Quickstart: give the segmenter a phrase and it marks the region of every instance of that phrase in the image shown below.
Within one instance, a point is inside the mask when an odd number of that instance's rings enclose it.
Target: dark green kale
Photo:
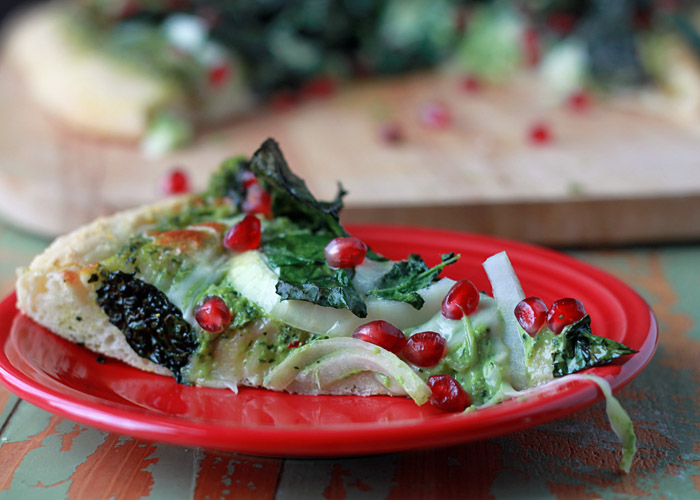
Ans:
[[[181,370],[188,364],[190,357],[198,348],[198,341],[189,324],[183,319],[181,311],[169,301],[165,294],[153,286],[136,278],[131,274],[120,271],[102,273],[100,277],[94,276],[101,282],[97,292],[97,302],[107,315],[110,322],[122,331],[130,347],[139,355],[169,369],[179,383],[186,383]]]
[[[261,248],[267,259],[270,266],[279,268],[280,275],[276,290],[283,300],[291,299],[308,301],[323,306],[349,310],[359,317],[367,317],[367,310],[364,301],[351,282],[354,275],[354,269],[335,269],[328,266],[325,259],[324,248],[334,236],[324,232],[313,234],[307,230],[294,233],[285,233],[272,238],[268,237],[264,239]]]
[[[585,44],[587,49],[591,74],[596,83],[604,87],[612,88],[630,86],[636,86],[648,83],[649,77],[642,64],[639,48],[638,34],[634,25],[636,4],[635,0],[620,0],[613,2],[598,0],[593,2],[591,8],[576,32],[576,36],[581,38]]]
[[[211,175],[205,196],[209,198],[217,199],[226,197],[230,199],[234,205],[240,210],[245,197],[246,191],[244,184],[246,174],[251,172],[247,158],[243,156],[237,156],[227,160]]]
[[[559,337],[562,341],[558,350],[553,353],[553,360],[554,364],[553,373],[554,377],[559,377],[577,372],[588,368],[605,364],[621,356],[638,352],[620,343],[607,338],[594,335],[591,330],[591,320],[587,314],[584,318],[566,328]]]
[[[267,139],[251,158],[250,165],[251,169],[263,186],[271,194],[273,214],[278,217],[286,217],[293,222],[303,228],[307,228],[314,232],[324,231],[335,236],[348,236],[339,221],[339,214],[343,206],[342,198],[346,193],[340,185],[335,199],[330,202],[318,201],[309,190],[304,181],[291,171],[277,143],[272,139]]]
[[[460,256],[453,253],[441,255],[441,263],[430,269],[421,257],[415,254],[411,254],[408,259],[397,263],[382,277],[376,289],[370,291],[367,295],[379,298],[406,302],[418,310],[424,305],[424,300],[417,291],[428,286],[439,279],[439,274],[445,266],[455,263]]]

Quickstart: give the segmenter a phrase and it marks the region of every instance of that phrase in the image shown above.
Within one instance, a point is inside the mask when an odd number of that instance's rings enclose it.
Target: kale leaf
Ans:
[[[307,301],[323,306],[349,310],[359,317],[367,317],[366,306],[360,294],[354,287],[351,280],[354,276],[354,269],[335,269],[328,266],[325,259],[324,248],[334,236],[324,232],[313,234],[306,230],[293,233],[284,233],[272,237],[266,236],[262,243],[261,248],[270,266],[279,268],[280,277],[275,289],[283,300],[290,299]]]
[[[439,279],[439,274],[445,266],[455,263],[460,256],[453,253],[441,255],[441,263],[430,269],[418,254],[411,254],[408,259],[397,263],[382,277],[376,289],[371,290],[367,295],[379,298],[391,300],[407,302],[416,309],[420,309],[424,305],[424,300],[417,291],[428,286]]]
[[[605,364],[621,356],[638,352],[620,343],[607,338],[594,335],[591,330],[591,319],[587,314],[584,318],[566,328],[561,335],[563,341],[560,348],[553,353],[554,366],[553,371],[554,377],[559,377],[580,371],[591,367]]]
[[[273,213],[279,217],[286,217],[301,227],[308,228],[314,231],[325,231],[335,236],[344,236],[348,234],[339,222],[339,214],[343,206],[342,198],[346,193],[340,184],[335,200],[328,202],[318,201],[309,190],[304,181],[291,171],[277,143],[272,139],[267,139],[251,158],[250,165],[253,172],[271,196]]]
[[[164,293],[154,286],[138,279],[131,274],[120,271],[104,272],[101,278],[93,275],[97,279],[101,279],[100,287],[96,290],[97,302],[107,315],[110,322],[122,331],[130,347],[139,355],[169,369],[179,383],[186,383],[181,370],[188,364],[190,356],[199,348],[196,336],[191,327],[183,318],[180,310],[170,302]]]
[[[234,205],[240,210],[245,197],[246,191],[244,184],[244,177],[246,173],[250,171],[248,160],[243,156],[238,156],[226,160],[221,165],[218,170],[213,173],[210,178],[208,188],[205,195],[211,198],[216,199],[226,197],[230,199]]]

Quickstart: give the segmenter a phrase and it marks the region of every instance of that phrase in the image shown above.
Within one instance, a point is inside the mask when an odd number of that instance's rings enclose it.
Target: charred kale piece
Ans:
[[[96,292],[98,304],[108,316],[110,322],[122,331],[130,347],[139,355],[169,369],[179,383],[186,383],[181,370],[188,364],[190,356],[199,348],[196,336],[189,324],[183,319],[181,311],[169,301],[165,294],[153,286],[137,278],[132,274],[119,271],[102,273],[100,277],[94,276],[102,282]]]
[[[554,377],[559,377],[570,374],[592,367],[606,364],[615,359],[624,355],[638,352],[618,342],[607,338],[594,335],[591,330],[591,318],[587,315],[579,321],[565,328],[562,334],[563,342],[560,349],[553,353],[553,360],[554,364],[553,373]]]

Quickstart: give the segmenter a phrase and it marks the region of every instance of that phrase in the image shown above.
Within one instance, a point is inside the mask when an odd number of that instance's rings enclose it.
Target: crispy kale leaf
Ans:
[[[164,293],[153,286],[136,278],[132,274],[116,271],[105,272],[101,279],[101,284],[97,291],[97,302],[107,315],[110,322],[123,332],[129,345],[137,354],[171,370],[176,380],[181,383],[185,382],[181,370],[188,364],[190,356],[199,348],[196,336],[191,327],[183,318],[180,310],[168,300]]]
[[[379,298],[391,300],[407,302],[416,309],[420,309],[424,305],[424,300],[417,291],[428,286],[439,278],[439,274],[444,267],[457,261],[460,256],[450,253],[441,256],[441,263],[432,268],[428,267],[422,258],[416,254],[411,254],[408,259],[397,263],[382,277],[376,289],[370,291],[367,295]]]
[[[272,210],[277,217],[286,217],[301,227],[308,228],[314,232],[325,231],[335,236],[345,236],[348,234],[339,222],[339,214],[343,206],[342,198],[346,193],[340,185],[335,199],[330,202],[318,201],[309,190],[304,181],[291,171],[277,143],[272,139],[267,139],[254,154],[250,162],[250,168],[272,197]]]
[[[638,352],[620,343],[607,338],[594,335],[591,330],[591,319],[587,314],[584,318],[566,328],[560,337],[563,341],[560,348],[553,353],[554,366],[553,371],[554,377],[559,377],[577,372],[588,368],[605,364],[621,356]]]
[[[271,237],[267,234],[261,246],[270,266],[279,268],[280,277],[275,290],[284,299],[305,300],[319,305],[341,309],[346,308],[359,317],[366,317],[367,311],[364,301],[351,282],[354,275],[354,269],[335,269],[327,266],[323,249],[333,237],[327,233],[312,234],[307,229],[293,233],[279,234]]]

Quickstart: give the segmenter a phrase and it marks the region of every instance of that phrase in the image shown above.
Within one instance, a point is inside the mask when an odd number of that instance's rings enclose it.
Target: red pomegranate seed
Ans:
[[[260,214],[267,218],[271,218],[271,196],[265,189],[258,184],[252,184],[248,189],[246,193],[246,197],[242,205],[243,211],[248,214]]]
[[[476,78],[472,76],[466,76],[462,78],[460,86],[464,91],[469,93],[473,93],[477,92],[481,90],[482,86],[481,82]]]
[[[403,140],[404,136],[402,128],[398,124],[394,122],[387,122],[382,125],[379,131],[379,136],[382,141],[386,143],[393,144],[399,143]]]
[[[337,85],[335,80],[328,76],[322,76],[304,84],[302,88],[302,94],[309,98],[320,97],[328,97],[335,93]]]
[[[566,326],[574,323],[584,317],[586,313],[584,305],[578,299],[570,298],[565,298],[555,301],[551,306],[547,315],[547,323],[550,329],[556,334],[561,333]]]
[[[194,311],[196,320],[200,327],[206,331],[213,333],[220,333],[231,323],[232,315],[230,310],[222,298],[216,296],[206,298],[204,302],[197,306]]]
[[[297,348],[305,344],[300,340],[296,340],[291,342],[287,345],[288,349],[292,349]]]
[[[409,337],[405,346],[402,352],[406,360],[415,365],[421,367],[431,367],[437,365],[444,355],[446,346],[446,341],[438,332],[426,331],[413,334]]]
[[[427,384],[432,391],[429,401],[432,405],[441,410],[447,412],[461,412],[471,405],[471,400],[469,396],[459,383],[453,377],[443,374],[438,375],[434,375],[428,378]]]
[[[327,264],[331,267],[336,268],[347,268],[354,267],[362,263],[364,259],[368,249],[367,245],[361,240],[355,237],[337,237],[330,241],[325,248],[324,252]]]
[[[531,66],[535,66],[540,62],[542,51],[541,49],[540,38],[536,30],[532,28],[529,28],[523,33],[522,46],[522,52],[526,65]]]
[[[256,249],[259,247],[261,238],[261,227],[260,220],[254,215],[246,215],[241,221],[231,227],[224,236],[223,243],[224,247],[234,251],[242,251]]]
[[[441,310],[444,317],[453,320],[461,319],[465,315],[469,315],[477,308],[480,298],[478,290],[472,282],[468,280],[461,280],[454,284],[445,297],[443,301]]]
[[[269,102],[271,108],[277,111],[283,112],[288,111],[297,105],[300,101],[298,93],[288,90],[282,90],[272,95]]]
[[[170,195],[185,194],[190,192],[190,182],[187,173],[181,169],[177,168],[170,171],[161,181],[161,191],[165,194]]]
[[[359,339],[379,346],[395,354],[400,353],[406,344],[406,339],[403,332],[387,321],[381,320],[375,320],[359,326],[353,333],[353,338]]]
[[[551,131],[548,125],[544,123],[537,123],[532,126],[528,131],[530,142],[536,145],[544,145],[550,143],[553,139]]]
[[[517,304],[514,311],[515,316],[522,328],[531,336],[535,336],[545,322],[547,317],[547,307],[544,301],[536,297],[528,297]]]
[[[210,68],[208,72],[208,78],[209,82],[212,87],[220,87],[228,81],[230,74],[230,70],[229,66],[226,62],[222,62]]]
[[[243,188],[247,190],[249,188],[253,185],[258,184],[258,180],[251,170],[243,170],[240,174],[240,178],[239,180]]]
[[[419,116],[422,123],[430,128],[441,129],[447,128],[452,123],[452,117],[448,109],[444,104],[437,102],[429,102],[422,106],[419,112]]]
[[[556,33],[562,36],[568,35],[573,29],[576,23],[576,18],[571,14],[563,12],[554,12],[548,16],[547,21],[546,21],[549,28]]]
[[[568,107],[572,110],[578,112],[583,112],[587,111],[590,107],[592,103],[591,97],[587,92],[583,91],[577,91],[570,95],[567,101]]]

